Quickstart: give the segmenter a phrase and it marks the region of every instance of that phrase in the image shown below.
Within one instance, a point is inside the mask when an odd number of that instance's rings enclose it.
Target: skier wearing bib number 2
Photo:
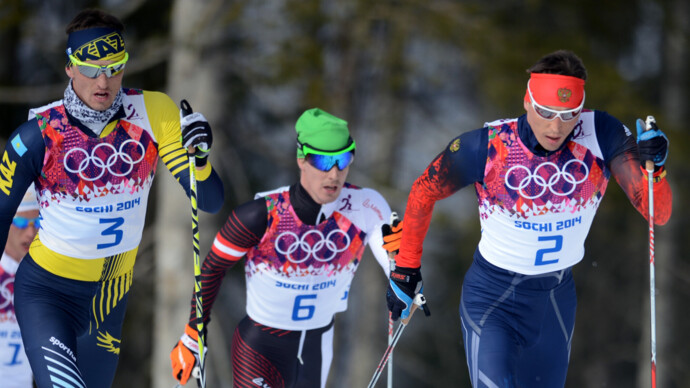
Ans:
[[[297,142],[297,163],[300,170],[299,182],[270,191],[256,194],[255,198],[235,208],[222,228],[217,234],[211,250],[204,261],[201,269],[204,328],[207,323],[226,271],[244,256],[247,293],[247,315],[237,326],[232,341],[232,366],[235,387],[325,387],[332,358],[334,314],[346,310],[349,287],[367,244],[387,275],[389,263],[383,243],[381,227],[389,220],[391,211],[385,199],[375,190],[353,186],[345,181],[355,154],[355,142],[350,136],[347,122],[315,107],[303,113],[296,122]],[[198,358],[195,306],[193,298],[190,319],[180,340],[170,354],[174,378],[186,385]]]
[[[585,239],[611,176],[615,178],[637,210],[647,218],[649,213],[647,172],[642,167],[647,159],[654,162],[654,219],[657,224],[665,224],[671,215],[671,193],[664,168],[668,145],[667,137],[657,128],[645,132],[645,122],[637,121],[637,143],[630,130],[606,112],[584,109],[586,70],[581,60],[572,52],[561,50],[544,56],[531,68],[523,103],[526,114],[517,118],[490,122],[482,128],[464,133],[452,140],[413,184],[406,207],[400,248],[387,293],[388,306],[394,318],[407,316],[415,291],[422,288],[421,267],[422,245],[430,223],[435,202],[449,196],[465,186],[473,184],[477,193],[482,234],[471,266],[465,275],[459,307],[467,362],[473,387],[563,387],[565,383],[576,311],[576,297],[571,268],[583,258]]]
[[[211,143],[211,128],[200,113],[182,118],[175,103],[164,93],[122,88],[123,73],[129,56],[125,49],[122,23],[115,17],[97,10],[86,10],[79,13],[68,26],[66,75],[71,79],[61,100],[30,111],[29,119],[12,134],[0,161],[0,245],[4,246],[13,215],[29,185],[34,182],[40,206],[40,227],[27,255],[20,263],[16,275],[14,303],[23,341],[38,387],[109,387],[114,377],[120,351],[121,331],[133,273],[133,268],[144,225],[148,197],[159,158],[180,184],[182,192],[190,194],[187,152],[195,151],[199,209],[215,212],[223,205],[223,184],[206,159]]]

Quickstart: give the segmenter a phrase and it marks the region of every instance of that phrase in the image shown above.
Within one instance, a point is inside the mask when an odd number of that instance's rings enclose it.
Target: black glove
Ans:
[[[423,288],[422,275],[421,277],[420,267],[414,268],[396,267],[390,274],[390,279],[386,294],[388,308],[391,313],[391,319],[396,320],[399,318],[406,319],[410,314],[410,309],[412,306],[415,295],[422,292]]]
[[[208,156],[213,140],[211,128],[205,117],[201,113],[195,112],[185,116],[181,114],[180,120],[182,137],[183,148],[194,147],[195,149],[193,154],[196,158],[196,166],[201,167],[206,164]]]
[[[646,161],[653,161],[657,170],[664,165],[668,155],[668,151],[669,141],[666,135],[658,128],[653,120],[651,122],[651,129],[646,130],[646,125],[644,121],[639,118],[636,123],[637,131],[637,136],[638,150],[641,162],[644,167]]]
[[[389,256],[397,254],[399,250],[401,242],[403,225],[403,221],[397,218],[397,214],[391,224],[383,224],[381,228],[384,243],[383,244],[383,248],[388,252]]]

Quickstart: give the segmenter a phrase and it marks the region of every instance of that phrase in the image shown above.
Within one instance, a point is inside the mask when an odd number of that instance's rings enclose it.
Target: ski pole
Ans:
[[[195,366],[192,371],[191,376],[198,380],[196,381],[198,382],[200,378],[200,370],[199,366]],[[179,383],[179,382],[172,388],[181,388],[184,386]]]
[[[392,350],[391,350],[387,372],[387,388],[393,388],[393,354]],[[392,314],[389,310],[388,317],[388,347],[393,343],[393,336],[394,322],[392,318]]]
[[[197,380],[199,388],[205,388],[205,365],[204,348],[205,340],[203,332],[203,310],[201,286],[201,275],[198,218],[197,209],[197,185],[195,173],[196,166],[194,154],[188,154],[190,183],[190,196],[192,215],[192,227],[194,262],[194,294],[196,309],[196,326],[198,333],[198,337],[197,341],[199,349],[199,370]],[[181,115],[186,116],[192,114],[193,110],[187,101],[183,99],[180,104],[181,106]]]
[[[391,352],[388,363],[387,376],[387,388],[393,388],[393,353],[391,349]],[[392,344],[393,339],[394,323],[391,311],[388,311],[388,347]],[[395,252],[389,252],[388,255],[389,260],[390,272],[395,271]],[[400,219],[397,212],[392,212],[390,216],[390,224],[392,228],[394,223],[394,222]]]
[[[656,333],[655,302],[655,259],[654,236],[654,211],[653,184],[654,162],[648,159],[645,163],[648,181],[649,213],[648,221],[649,227],[649,249],[650,283],[650,308],[651,322],[650,326],[651,332],[651,387],[656,388]],[[656,122],[654,117],[650,115],[646,119],[646,123],[645,130],[656,129]]]
[[[417,308],[421,307],[425,310],[425,314],[428,315],[428,311],[425,305],[427,301],[421,292],[415,295],[409,316],[401,321],[394,333],[391,344],[389,345],[376,369],[372,378],[368,385],[368,388],[373,388],[386,365],[392,352],[400,337],[403,331],[409,322]]]

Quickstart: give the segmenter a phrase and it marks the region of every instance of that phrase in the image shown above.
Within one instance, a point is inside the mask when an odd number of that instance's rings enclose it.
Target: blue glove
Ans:
[[[653,161],[657,168],[663,166],[667,158],[669,141],[666,135],[657,127],[655,122],[652,121],[651,125],[651,129],[645,131],[646,125],[642,119],[638,119],[636,122],[638,150],[641,162],[644,167],[646,161]]]
[[[186,150],[190,146],[195,148],[194,152],[197,167],[201,167],[205,165],[213,140],[211,128],[205,117],[200,113],[196,112],[186,115],[181,115],[180,120],[183,146]]]
[[[421,277],[420,267],[414,268],[396,267],[391,273],[386,295],[388,308],[391,313],[391,319],[396,320],[399,318],[406,319],[410,314],[410,309],[413,304],[413,300],[416,294],[422,292],[423,288],[422,275]]]

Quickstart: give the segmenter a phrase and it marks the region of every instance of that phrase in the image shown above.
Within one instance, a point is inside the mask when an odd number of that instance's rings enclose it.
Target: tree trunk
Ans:
[[[182,192],[179,185],[168,172],[161,172],[157,178],[156,263],[156,297],[154,319],[154,344],[152,366],[152,386],[158,388],[168,388],[176,384],[171,375],[169,355],[171,349],[182,333],[189,317],[194,275],[190,202]],[[222,149],[222,136],[217,136],[217,129],[213,123],[219,123],[223,104],[215,85],[221,85],[219,78],[222,73],[222,62],[207,54],[217,45],[214,39],[219,33],[211,34],[207,27],[214,24],[207,21],[215,15],[214,10],[220,2],[209,0],[178,0],[174,2],[171,18],[171,42],[173,42],[168,77],[169,81],[167,93],[176,102],[186,98],[194,110],[203,113],[214,130],[214,150]],[[200,240],[200,258],[202,263],[217,229],[214,217],[199,210]],[[216,364],[230,365],[222,346],[210,347],[207,356],[207,386],[221,386],[215,377],[214,370]],[[210,159],[213,165],[215,155],[212,149]],[[212,337],[214,333],[212,327],[207,337]],[[159,170],[167,170],[161,162]]]

